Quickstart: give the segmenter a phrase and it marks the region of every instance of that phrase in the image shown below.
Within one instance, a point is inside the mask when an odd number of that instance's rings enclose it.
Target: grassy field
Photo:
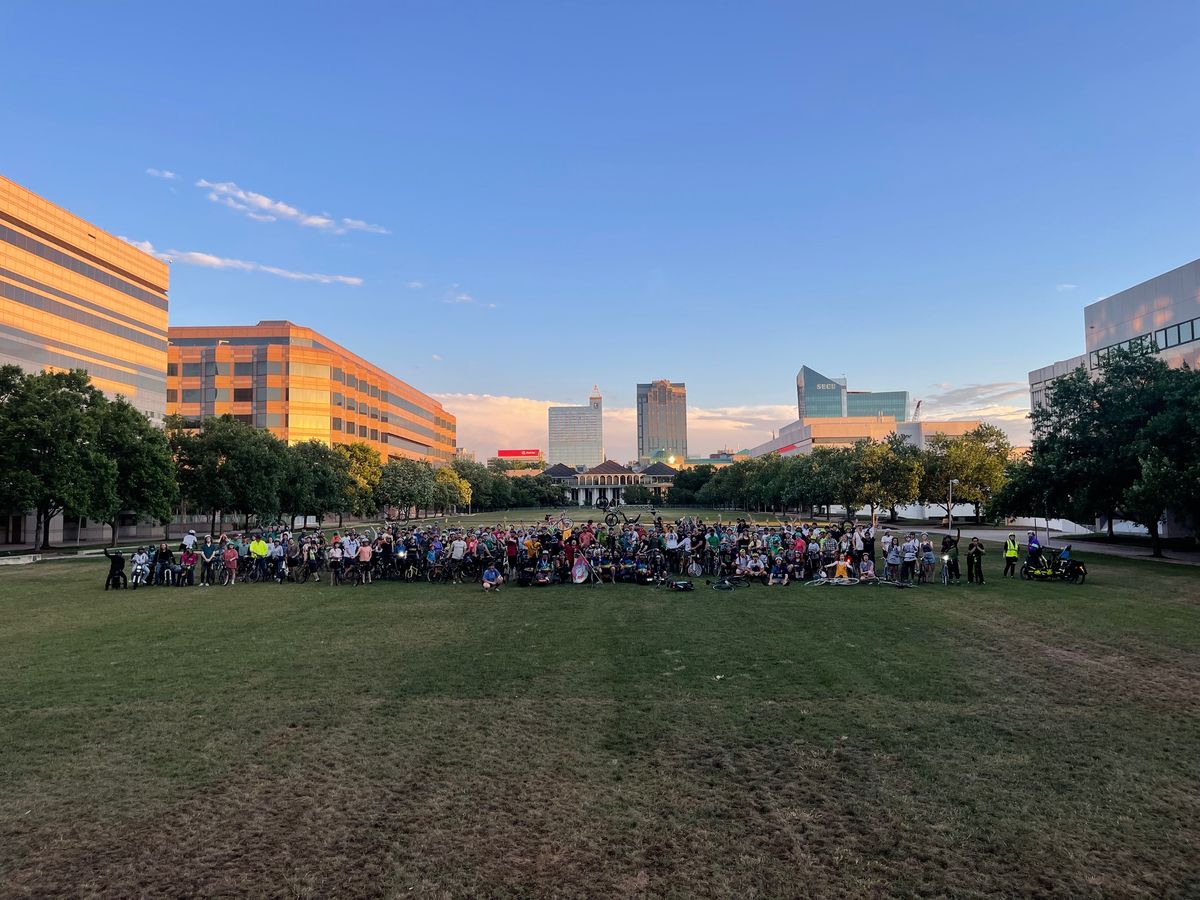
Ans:
[[[999,581],[993,555],[992,583],[982,588],[782,588],[673,594],[635,587],[508,589],[494,599],[467,587],[278,585],[103,593],[103,562],[58,562],[0,569],[0,895],[505,896],[819,896],[1031,894],[1069,896],[1200,896],[1200,570],[1091,556],[1086,587]]]

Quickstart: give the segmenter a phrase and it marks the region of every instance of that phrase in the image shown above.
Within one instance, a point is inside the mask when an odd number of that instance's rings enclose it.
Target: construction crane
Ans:
[[[917,400],[914,409],[912,421],[915,422],[920,422],[921,407],[923,400]]]

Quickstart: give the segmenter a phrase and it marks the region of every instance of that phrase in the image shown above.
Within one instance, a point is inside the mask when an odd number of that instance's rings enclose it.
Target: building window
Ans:
[[[234,365],[234,373],[235,377],[248,376],[254,376],[254,362],[236,362]]]
[[[333,367],[331,371],[331,380],[341,383],[344,383],[345,377],[343,370],[337,367]]]
[[[253,414],[234,414],[234,419],[239,422],[247,424],[253,424]]]
[[[253,398],[253,388],[235,388],[233,391],[233,401],[237,403],[246,402],[252,402]]]
[[[178,375],[178,363],[168,363],[167,368],[167,377],[174,377]]]
[[[339,417],[333,417],[331,420],[331,424],[332,430],[337,431],[343,431],[343,420]]]
[[[345,432],[352,435],[356,433],[356,424],[352,421],[346,421],[345,426]]]
[[[229,363],[225,362],[207,362],[205,365],[205,375],[210,377],[213,376],[227,376],[230,374]]]
[[[185,403],[199,403],[201,398],[201,393],[200,389],[184,389],[181,393],[181,402]]]
[[[345,384],[348,389],[357,389],[358,385],[358,381],[354,375],[347,373],[345,377]]]
[[[368,429],[366,425],[359,425],[359,436],[365,439],[368,435]]]
[[[334,406],[340,407],[344,407],[344,399],[342,394],[338,392],[332,392],[331,397],[331,401]]]
[[[1194,332],[1193,330],[1194,320],[1192,321],[1184,322],[1179,326],[1180,330],[1180,343],[1186,343],[1194,340]]]
[[[345,403],[347,410],[352,411],[357,411],[357,404],[354,398],[350,397],[347,397]]]
[[[177,402],[178,398],[178,391],[175,389],[168,389],[166,392],[166,399],[168,403],[173,403]]]
[[[370,429],[369,436],[372,441],[379,441],[379,431],[376,429]]]
[[[201,364],[197,362],[198,363],[183,363],[182,368],[182,377],[201,377],[202,368]]]

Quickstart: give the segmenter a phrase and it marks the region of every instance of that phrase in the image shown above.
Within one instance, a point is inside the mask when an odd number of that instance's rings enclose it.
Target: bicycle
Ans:
[[[725,592],[733,591],[738,588],[745,588],[750,586],[749,579],[741,575],[726,575],[715,582],[705,581],[714,590]]]
[[[604,521],[607,526],[611,528],[621,524],[637,524],[640,520],[641,516],[640,512],[636,517],[630,517],[621,510],[610,506],[604,517]]]
[[[942,563],[939,575],[940,582],[944,585],[950,585],[950,570],[948,565],[949,557],[945,555],[941,556]]]

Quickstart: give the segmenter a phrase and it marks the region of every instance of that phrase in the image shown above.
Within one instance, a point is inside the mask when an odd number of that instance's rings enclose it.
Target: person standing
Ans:
[[[212,535],[205,535],[203,543],[200,547],[199,553],[201,566],[200,586],[205,587],[211,585],[213,581],[214,569],[217,556],[217,548],[212,539]]]
[[[1009,533],[1005,543],[1004,558],[1005,556],[1005,563],[1002,577],[1016,577],[1016,563],[1019,551],[1019,547],[1015,533]]]
[[[968,582],[983,585],[984,579],[982,568],[982,557],[986,551],[979,537],[973,537],[968,547],[967,556]]]
[[[222,558],[226,569],[230,575],[228,585],[235,584],[237,576],[240,557],[239,546],[235,540],[232,540],[227,543],[222,555]]]

